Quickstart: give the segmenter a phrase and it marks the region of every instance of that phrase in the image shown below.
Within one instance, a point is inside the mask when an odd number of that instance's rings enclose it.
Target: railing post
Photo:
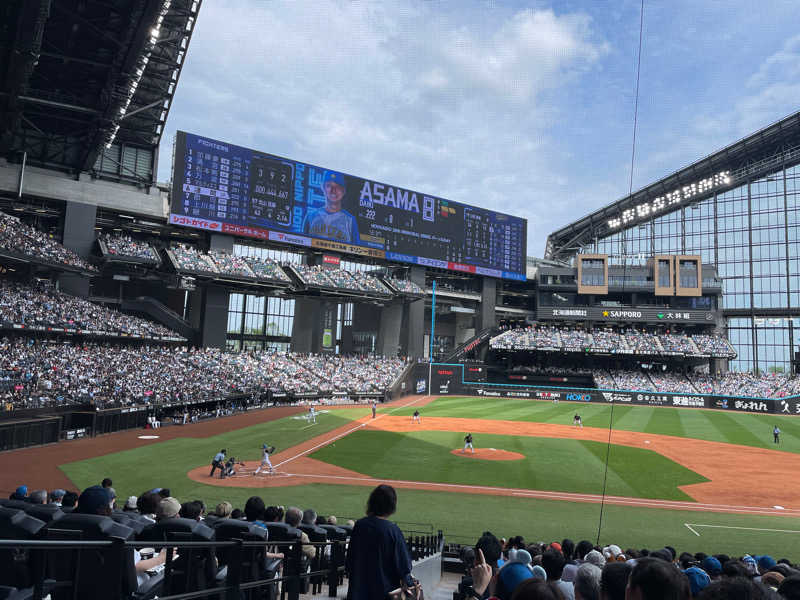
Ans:
[[[240,600],[241,568],[243,557],[243,541],[240,539],[234,539],[235,546],[232,550],[231,557],[233,559],[228,561],[228,568],[226,580],[227,591],[225,596],[226,600]]]
[[[293,544],[289,552],[290,558],[287,566],[288,573],[286,574],[288,578],[285,582],[285,586],[289,600],[299,600],[301,585],[302,557],[303,559],[302,548],[302,541],[298,538]]]
[[[327,576],[328,584],[328,597],[335,598],[337,594],[338,580],[338,566],[340,555],[340,548],[341,542],[337,540],[330,540],[331,547]]]

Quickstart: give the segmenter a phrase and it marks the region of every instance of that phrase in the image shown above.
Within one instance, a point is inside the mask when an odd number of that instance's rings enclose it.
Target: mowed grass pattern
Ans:
[[[618,405],[613,408],[614,418],[613,429],[659,434],[721,442],[800,453],[800,417],[781,415],[764,415],[729,411],[666,407]],[[430,404],[420,409],[423,421],[425,417],[450,417],[552,423],[570,425],[575,412],[579,413],[585,426],[608,429],[610,423],[612,408],[609,404],[538,401],[525,399],[465,397],[439,397]],[[782,431],[780,445],[773,444],[772,429],[776,424]],[[405,408],[392,413],[411,417],[414,408]]]
[[[422,431],[403,434],[393,432],[360,430],[313,453],[310,457],[378,478],[417,481],[596,494],[602,491],[607,444],[590,441],[482,434],[475,437],[476,443],[482,448],[496,448],[523,454],[525,459],[509,461],[482,460],[451,454],[452,449],[463,447],[462,433]],[[607,493],[619,496],[692,501],[690,497],[679,490],[678,486],[707,481],[707,479],[653,451],[612,445],[609,461]]]

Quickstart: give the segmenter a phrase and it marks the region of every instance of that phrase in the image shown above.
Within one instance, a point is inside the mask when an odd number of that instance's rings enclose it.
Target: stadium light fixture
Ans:
[[[647,202],[645,202],[623,211],[620,216],[607,221],[609,229],[615,229],[639,219],[651,218],[666,209],[675,207],[693,198],[698,195],[723,186],[729,185],[732,180],[729,171],[720,171],[719,173],[688,185],[683,186]]]

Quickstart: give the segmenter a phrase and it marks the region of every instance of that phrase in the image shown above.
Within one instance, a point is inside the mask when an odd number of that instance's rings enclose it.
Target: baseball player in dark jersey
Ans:
[[[464,438],[464,448],[462,449],[462,453],[466,452],[467,447],[468,448],[474,453],[473,440],[471,433],[468,433]]]

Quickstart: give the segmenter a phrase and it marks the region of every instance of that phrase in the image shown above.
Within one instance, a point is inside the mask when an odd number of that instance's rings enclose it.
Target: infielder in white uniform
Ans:
[[[275,450],[274,446],[269,446],[266,444],[262,444],[262,461],[260,465],[253,474],[255,475],[259,473],[267,467],[270,474],[274,473],[274,469],[271,463],[270,454]]]
[[[308,420],[312,423],[316,424],[316,412],[315,408],[312,404],[309,409]]]

